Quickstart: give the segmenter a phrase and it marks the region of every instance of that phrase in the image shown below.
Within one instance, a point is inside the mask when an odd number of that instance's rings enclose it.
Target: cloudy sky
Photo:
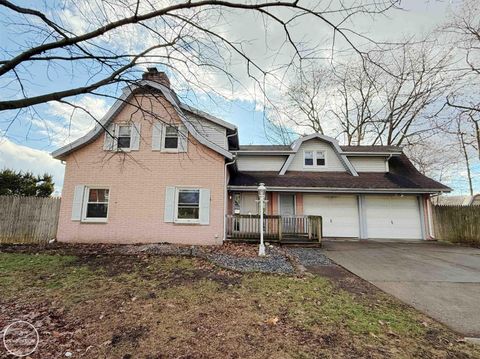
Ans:
[[[93,126],[93,120],[81,111],[74,111],[67,105],[56,102],[51,102],[18,114],[9,112],[0,114],[0,168],[10,168],[38,173],[47,172],[53,174],[57,191],[61,191],[63,180],[63,165],[49,155],[51,151],[81,136]],[[244,61],[233,59],[229,64],[229,69],[239,81],[232,87],[228,79],[220,73],[205,72],[201,73],[211,87],[198,89],[194,93],[184,90],[184,84],[177,76],[172,79],[173,85],[188,103],[238,125],[241,144],[268,143],[265,129],[263,108],[265,97],[255,82],[249,79]],[[452,10],[458,6],[461,1],[430,1],[410,0],[401,2],[402,9],[393,9],[380,16],[357,16],[345,25],[359,33],[378,41],[391,41],[416,38],[421,38],[444,22]],[[249,40],[242,45],[255,62],[269,69],[286,62],[292,54],[292,49],[283,49],[285,34],[281,29],[271,24],[265,24],[260,18],[248,13],[235,12],[225,15],[224,21],[219,21],[215,30],[233,40]],[[23,76],[28,78],[30,94],[38,94],[86,81],[85,77],[76,75],[76,68],[55,68],[46,70],[35,65],[24,70]],[[292,31],[295,37],[304,43],[305,48],[316,46],[319,53],[324,55],[323,61],[330,56],[332,33],[328,27],[303,21],[298,23]],[[19,27],[12,24],[11,12],[4,8],[0,8],[4,26],[0,34],[0,42],[4,59],[15,53],[20,44],[30,41],[29,34],[19,34]],[[90,11],[87,0],[78,0],[75,6],[68,6],[54,14],[77,33],[87,31],[90,25],[81,14]],[[86,95],[72,100],[78,105],[88,108],[95,117],[100,118],[113,102],[109,98]],[[139,36],[134,29],[124,31],[112,40],[111,46],[128,46],[134,48]],[[0,81],[0,96],[12,98],[19,95],[7,85],[11,78]],[[457,193],[464,193],[466,189],[464,178],[451,179],[449,184],[455,187]],[[280,95],[275,80],[271,80],[265,87],[272,97]],[[18,1],[21,5],[35,7],[39,3],[35,1]],[[366,42],[356,35],[356,45]],[[285,75],[283,71],[277,71],[278,76]],[[478,188],[480,188],[480,179],[476,178]],[[109,89],[118,94],[120,89]]]

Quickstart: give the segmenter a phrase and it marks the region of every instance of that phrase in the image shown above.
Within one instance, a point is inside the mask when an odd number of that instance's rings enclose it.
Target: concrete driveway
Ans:
[[[454,330],[468,337],[480,337],[480,249],[476,249],[431,242],[390,242],[366,241],[344,242],[326,241],[324,246],[328,257],[355,274],[428,315],[445,324]]]

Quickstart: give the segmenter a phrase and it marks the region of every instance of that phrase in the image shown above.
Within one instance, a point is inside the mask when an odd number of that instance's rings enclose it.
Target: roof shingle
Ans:
[[[234,186],[257,186],[261,181],[268,187],[286,187],[348,189],[396,189],[449,191],[450,188],[421,174],[408,159],[405,155],[390,158],[390,172],[386,173],[378,172],[362,172],[357,176],[353,176],[347,172],[311,172],[289,171],[284,175],[280,175],[276,172],[261,171],[255,172],[238,172],[231,175],[229,185]]]
[[[240,145],[240,151],[290,151],[293,149],[288,145]]]

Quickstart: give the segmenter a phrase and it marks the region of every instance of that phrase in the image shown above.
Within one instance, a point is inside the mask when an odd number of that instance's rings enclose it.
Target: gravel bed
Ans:
[[[121,251],[124,254],[131,254],[146,253],[158,255],[166,255],[193,256],[209,260],[222,267],[233,270],[243,272],[254,272],[275,273],[290,274],[294,273],[294,269],[282,251],[275,247],[266,247],[266,257],[246,257],[238,256],[212,251],[201,246],[181,246],[169,244],[148,244],[142,245],[122,246]]]
[[[256,257],[252,258],[246,257],[239,257],[222,253],[208,253],[203,256],[218,265],[225,268],[242,272],[258,272],[269,273],[290,274],[294,273],[293,267],[283,253],[275,247],[266,247],[266,257]]]
[[[325,266],[334,265],[334,263],[325,255],[323,250],[319,248],[310,248],[293,247],[289,248],[285,248],[287,252],[298,259],[299,263],[305,267],[314,266]]]

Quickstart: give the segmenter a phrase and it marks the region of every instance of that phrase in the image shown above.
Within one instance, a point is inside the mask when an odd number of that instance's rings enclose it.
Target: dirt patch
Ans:
[[[51,254],[74,255],[80,255],[85,254],[85,255],[108,254],[118,252],[121,246],[117,245],[101,244],[77,244],[55,243],[46,245],[24,244],[0,244],[0,253],[38,253]]]
[[[328,266],[323,266],[307,267],[307,270],[312,273],[329,279],[335,287],[349,292],[355,295],[362,296],[368,296],[372,297],[382,292],[373,285],[350,272],[338,265],[330,265]]]
[[[199,269],[186,272],[183,270],[174,270],[164,275],[160,284],[156,287],[160,289],[165,289],[177,286],[182,286],[205,280],[214,282],[222,287],[222,288],[240,285],[241,281],[241,276],[237,273],[224,270],[219,270],[215,271],[204,269]]]
[[[138,343],[141,339],[141,338],[147,335],[149,331],[148,327],[142,326],[138,326],[134,327],[125,327],[121,328],[114,333],[111,340],[111,346],[115,347],[123,343],[128,343],[134,347],[138,347]]]
[[[100,271],[105,275],[109,277],[113,277],[124,274],[132,274],[141,271],[143,280],[156,281],[159,283],[157,288],[164,289],[176,286],[181,286],[205,280],[212,281],[223,287],[235,286],[240,284],[241,276],[237,273],[219,268],[203,260],[191,259],[196,265],[192,268],[176,268],[173,257],[160,256],[148,254],[126,255],[114,255],[96,255],[92,256],[84,255],[79,256],[77,260],[71,263],[72,266],[85,266],[91,270],[96,271]],[[144,268],[148,268],[148,270],[141,270]],[[169,265],[164,265],[167,261]]]

